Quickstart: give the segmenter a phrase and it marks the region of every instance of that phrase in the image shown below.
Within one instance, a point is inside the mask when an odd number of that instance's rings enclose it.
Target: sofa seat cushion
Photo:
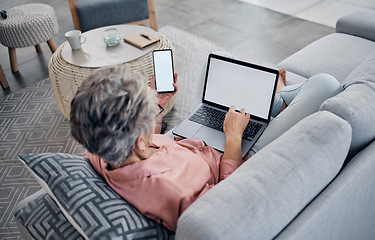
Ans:
[[[345,159],[350,145],[351,135],[351,129],[348,123],[335,115],[326,111],[316,113],[302,120],[284,134],[255,154],[226,179],[218,184],[187,208],[179,219],[176,234],[177,239],[272,239],[281,231],[331,182],[338,173]]]
[[[98,175],[91,165],[88,159],[73,155],[60,153],[45,153],[41,154],[22,154],[18,156],[29,169],[40,184],[56,203],[67,219],[85,239],[139,239],[143,238],[152,239],[166,239],[173,238],[174,234],[161,225],[145,217],[131,205],[109,187],[105,180]]]
[[[333,76],[341,82],[359,65],[370,55],[375,52],[375,42],[361,38],[341,33],[335,33],[324,37],[316,41],[282,61],[278,66],[279,68],[283,68],[306,78],[309,78],[314,75],[320,73],[327,73]]]
[[[290,71],[288,71],[286,77],[286,84],[287,86],[299,84],[304,82],[308,79],[306,78],[301,76]]]
[[[352,133],[352,141],[348,157],[348,160],[365,147],[375,139],[375,129],[374,125],[375,113],[375,53],[373,53],[343,81],[344,91],[331,99],[326,100],[322,105],[320,109],[329,111],[339,116],[350,123],[353,130]]]

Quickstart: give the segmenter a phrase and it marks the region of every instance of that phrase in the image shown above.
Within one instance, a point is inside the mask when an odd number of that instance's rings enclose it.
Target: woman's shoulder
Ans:
[[[169,137],[165,135],[159,134],[155,134],[153,138],[153,144],[155,144],[157,146],[167,146],[167,145],[171,146],[171,145],[183,147],[190,149],[191,148],[200,148],[205,146],[206,144],[202,140],[194,138],[186,138],[188,139],[180,138],[174,140]]]
[[[171,144],[175,142],[174,140],[165,135],[161,134],[154,134],[152,142],[157,145],[161,144],[162,145],[167,144]]]

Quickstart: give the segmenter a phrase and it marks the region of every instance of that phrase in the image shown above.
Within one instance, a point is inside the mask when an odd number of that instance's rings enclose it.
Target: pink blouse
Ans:
[[[153,145],[160,148],[146,160],[127,165],[123,167],[113,170],[108,170],[106,162],[96,155],[87,152],[87,156],[98,173],[105,178],[107,182],[115,191],[146,216],[165,226],[172,231],[176,230],[178,218],[187,207],[216,184],[231,174],[239,165],[236,161],[229,159],[225,159],[221,160],[222,154],[209,146],[205,146],[203,141],[196,139],[186,139],[176,142],[166,136],[157,134],[153,138]]]

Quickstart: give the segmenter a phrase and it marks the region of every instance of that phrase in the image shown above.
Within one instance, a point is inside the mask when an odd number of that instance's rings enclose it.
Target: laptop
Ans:
[[[225,115],[233,104],[237,110],[244,108],[251,116],[242,138],[242,156],[244,157],[259,138],[271,120],[271,112],[279,74],[278,70],[226,57],[213,54],[209,54],[202,99],[201,103],[173,130],[173,134],[185,138],[197,138],[203,140],[207,145],[211,146],[217,150],[223,152],[225,145],[225,135],[223,131],[223,124]]]

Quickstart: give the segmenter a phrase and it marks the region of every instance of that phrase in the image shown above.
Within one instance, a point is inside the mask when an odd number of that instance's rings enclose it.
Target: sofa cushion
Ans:
[[[371,10],[358,10],[350,13],[342,17],[337,21],[336,26],[336,32],[340,33],[344,33],[363,38],[373,41],[375,41],[375,11]]]
[[[144,238],[167,239],[175,235],[161,225],[145,217],[110,188],[103,178],[98,175],[90,164],[88,159],[73,155],[58,153],[46,153],[42,154],[22,154],[18,156],[33,174],[37,180],[46,191],[55,201],[70,223],[87,239],[111,239],[124,238],[129,239]]]
[[[374,52],[366,58],[363,62],[363,63],[356,67],[354,71],[350,72],[352,73],[342,82],[344,88],[347,88],[351,85],[360,84],[371,86],[373,85],[368,85],[368,83],[374,83],[375,85],[375,52]]]
[[[375,163],[374,159],[375,153],[375,142],[373,142],[354,157],[345,167],[330,185],[310,204],[305,208],[303,212],[278,235],[274,240],[302,240],[306,239],[311,240],[371,240],[375,239],[375,207],[374,203],[375,195]]]
[[[310,78],[312,76],[319,73],[326,73],[332,75],[341,82],[359,65],[370,55],[375,52],[375,42],[345,34],[338,33],[334,33],[318,40],[292,55],[281,62],[278,66],[280,68],[284,68],[288,71],[290,71],[306,78]]]
[[[26,230],[27,234],[23,239],[30,239],[26,236],[30,236],[34,239],[72,239],[79,240],[84,239],[65,217],[53,199],[46,193],[44,189],[42,189],[37,192],[29,196],[18,203],[14,211],[15,218],[18,222],[21,233]]]
[[[288,71],[286,77],[286,84],[287,86],[294,85],[305,82],[308,79],[306,78],[301,76],[290,71]]]
[[[274,141],[255,154],[226,179],[218,184],[191,205],[179,218],[176,236],[181,239],[272,239],[294,219],[337,175],[345,159],[350,145],[351,135],[351,128],[347,122],[333,114],[325,111],[316,113],[302,120]]]
[[[339,116],[350,123],[353,130],[352,141],[348,157],[349,160],[352,157],[375,139],[375,129],[374,125],[375,113],[375,53],[370,56],[348,76],[343,83],[344,91],[333,98],[326,100],[322,105],[320,109],[329,111]]]

